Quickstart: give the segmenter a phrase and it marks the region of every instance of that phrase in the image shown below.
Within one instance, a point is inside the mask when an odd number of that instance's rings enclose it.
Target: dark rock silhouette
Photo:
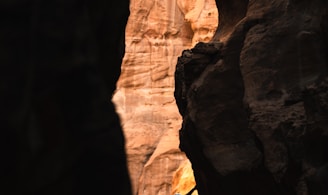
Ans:
[[[120,71],[121,62],[124,52],[124,35],[125,27],[129,13],[129,0],[116,1],[98,0],[89,1],[65,0],[30,1],[24,0],[6,0],[0,2],[1,23],[0,30],[0,57],[1,61],[0,82],[0,93],[1,133],[0,137],[1,149],[1,181],[0,194],[31,194],[35,195],[68,194],[131,194],[130,182],[126,166],[125,143],[119,119],[111,99]]]
[[[180,148],[185,151],[193,166],[199,194],[238,195],[242,194],[259,195],[287,195],[296,194],[323,195],[327,194],[328,136],[328,95],[327,91],[328,83],[327,35],[328,7],[326,1],[260,0],[249,1],[241,0],[217,0],[220,20],[219,27],[212,42],[207,44],[201,43],[190,50],[184,51],[178,61],[175,76],[175,96],[183,121],[180,137]]]

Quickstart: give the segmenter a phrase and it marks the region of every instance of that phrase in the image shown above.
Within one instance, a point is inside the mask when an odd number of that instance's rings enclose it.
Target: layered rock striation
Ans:
[[[183,119],[182,127],[180,131],[180,148],[186,153],[192,164],[199,194],[250,194],[254,195],[327,194],[328,162],[328,126],[327,122],[328,114],[327,100],[328,62],[327,56],[328,50],[327,33],[328,9],[326,1],[304,1],[282,0],[267,1],[253,0],[216,0],[221,21],[219,27],[211,43],[199,43],[192,49],[184,51],[178,60],[175,75],[175,98]]]
[[[114,97],[114,102],[122,120],[123,129],[127,142],[126,146],[129,170],[133,188],[133,194],[152,195],[167,195],[172,193],[172,181],[177,170],[187,159],[185,155],[179,148],[179,138],[178,131],[181,125],[181,119],[174,98],[174,77],[175,65],[182,50],[189,48],[201,41],[209,41],[213,36],[217,27],[218,15],[214,0],[131,0],[130,7],[130,15],[126,29],[126,51],[122,66],[122,71]],[[176,187],[179,191],[179,181],[175,181]]]

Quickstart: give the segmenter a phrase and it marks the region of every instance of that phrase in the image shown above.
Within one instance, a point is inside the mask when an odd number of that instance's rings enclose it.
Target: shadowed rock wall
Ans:
[[[60,195],[83,194],[131,194],[130,183],[126,165],[125,143],[119,120],[113,104],[110,99],[116,87],[116,82],[120,74],[120,66],[124,51],[124,32],[129,12],[129,0],[112,1],[98,0],[87,1],[67,0],[63,1],[57,0],[42,1],[8,0],[0,3],[1,24],[0,29],[0,106],[1,120],[0,125],[1,170],[0,174],[1,180],[0,194],[41,194],[56,194]]]
[[[327,104],[328,98],[327,27],[327,2],[318,0],[311,1],[276,0],[272,1],[254,0],[250,1],[240,0],[217,0],[220,17],[219,27],[211,43],[199,43],[193,49],[184,51],[178,61],[175,74],[175,98],[184,121],[180,132],[180,147],[191,161],[196,179],[199,194],[248,194],[257,195],[327,194],[328,162],[328,109]]]

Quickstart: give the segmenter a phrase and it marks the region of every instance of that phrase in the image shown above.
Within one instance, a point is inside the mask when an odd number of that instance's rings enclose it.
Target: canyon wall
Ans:
[[[0,30],[0,59],[1,63],[0,78],[0,127],[1,131],[0,140],[1,165],[0,170],[0,194],[13,195],[31,194],[36,195],[107,195],[111,194],[124,195],[131,195],[131,187],[126,163],[125,142],[119,119],[113,104],[110,100],[120,73],[120,69],[124,50],[124,34],[129,12],[129,0],[114,1],[102,0],[83,1],[73,0],[49,0],[45,1],[3,0],[0,4],[1,21]]]
[[[192,164],[199,194],[224,195],[285,195],[328,195],[328,95],[327,91],[328,87],[328,8],[327,1],[317,0],[312,1],[298,0],[217,0],[220,20],[220,24],[211,43],[199,43],[194,48],[184,51],[178,60],[175,75],[175,97],[183,122],[180,134],[180,148],[186,153]]]
[[[133,194],[148,195],[168,195],[179,191],[179,181],[172,181],[176,178],[176,172],[182,164],[188,165],[186,156],[179,148],[179,137],[178,132],[181,127],[181,119],[174,98],[174,72],[177,59],[183,50],[191,47],[201,41],[209,41],[215,33],[218,21],[218,15],[215,0],[130,0],[130,15],[126,29],[126,51],[122,65],[122,72],[118,83],[116,92],[113,98],[117,109],[120,115],[127,143],[126,148],[128,160],[128,165],[133,188]],[[191,181],[194,175],[189,174]],[[173,191],[172,186],[173,182],[175,186]]]

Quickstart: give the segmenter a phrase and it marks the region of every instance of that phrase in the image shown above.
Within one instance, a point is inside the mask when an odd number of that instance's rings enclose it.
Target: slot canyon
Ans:
[[[0,111],[1,147],[0,195],[78,195],[82,194],[154,195],[328,195],[328,2],[324,0],[124,0],[117,1],[103,0],[2,0],[0,4],[1,23],[0,28]]]
[[[120,115],[125,136],[128,165],[132,184],[133,194],[155,195],[166,195],[178,193],[187,194],[195,185],[194,179],[190,164],[185,155],[179,148],[179,131],[182,121],[174,97],[174,73],[177,60],[184,49],[190,49],[198,42],[208,42],[213,36],[217,28],[218,16],[215,0],[130,0],[130,15],[126,29],[126,48],[122,66],[122,72],[117,84],[117,89],[113,97],[117,111]],[[173,180],[180,180],[181,176],[185,178],[182,183]]]

